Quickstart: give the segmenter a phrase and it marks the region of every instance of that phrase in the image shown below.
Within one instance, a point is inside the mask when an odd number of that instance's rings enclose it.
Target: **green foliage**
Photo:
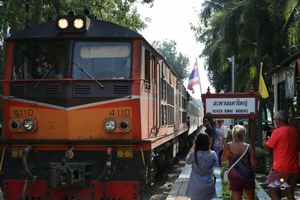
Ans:
[[[215,88],[217,92],[223,91],[226,92],[230,91],[231,79],[229,79],[232,69],[225,64],[228,57],[235,56],[236,63],[235,91],[246,92],[251,84],[258,87],[258,75],[260,62],[264,62],[264,72],[268,71],[275,67],[289,56],[299,51],[299,28],[300,23],[299,16],[300,2],[297,0],[253,0],[249,1],[229,0],[219,1],[221,0],[205,0],[202,9],[199,14],[199,23],[190,27],[194,30],[197,40],[205,44],[202,56],[208,57],[208,69],[210,81]],[[267,79],[267,85],[271,80]]]
[[[256,169],[256,173],[261,174],[267,174],[269,170],[270,169],[267,169],[268,164],[267,161],[267,156],[268,156],[266,151],[264,149],[260,148],[257,147],[256,150],[256,158],[257,162]]]
[[[136,3],[152,3],[154,0],[130,0],[128,1],[118,0],[67,0],[63,1],[59,0],[28,0],[24,1],[16,0],[12,0],[8,1],[4,1],[3,5],[0,8],[0,37],[2,38],[5,36],[7,28],[10,28],[12,34],[18,30],[49,20],[54,19],[59,15],[66,14],[70,11],[74,11],[79,14],[83,14],[83,10],[89,10],[91,14],[101,19],[113,22],[127,27],[133,30],[141,30],[146,28],[146,24],[150,19],[142,19],[136,8]]]
[[[229,186],[229,184],[228,183],[222,182],[222,199],[226,200],[230,200],[231,198],[231,192]],[[228,168],[228,162],[224,163],[222,163],[221,170],[221,177],[223,177],[225,171],[228,170],[229,166]]]
[[[136,7],[134,6],[135,0],[128,1],[118,0],[113,0],[115,1],[109,0],[102,1],[96,0],[91,0],[90,3],[89,7],[93,14],[101,19],[119,24],[136,31],[141,30],[147,27],[145,22],[141,20],[141,16],[140,15],[137,11]],[[148,18],[144,20],[147,22],[150,20]],[[147,2],[149,1],[145,1],[143,2]]]
[[[183,53],[178,53],[176,49],[176,42],[173,40],[169,40],[171,41],[166,40],[167,41],[160,42],[158,41],[154,41],[152,45],[166,60],[169,65],[170,65],[181,80],[182,80],[188,77],[187,66],[189,65],[189,61],[188,57],[182,54]]]

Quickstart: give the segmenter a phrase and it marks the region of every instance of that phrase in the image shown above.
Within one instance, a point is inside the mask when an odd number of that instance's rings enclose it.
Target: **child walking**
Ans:
[[[215,180],[213,170],[213,166],[217,163],[218,157],[217,159],[217,154],[209,149],[209,136],[205,133],[200,133],[196,138],[195,142],[191,150],[186,159],[186,164],[192,164],[192,170],[190,176],[187,190],[186,195],[193,200],[210,200],[216,197],[215,184]]]

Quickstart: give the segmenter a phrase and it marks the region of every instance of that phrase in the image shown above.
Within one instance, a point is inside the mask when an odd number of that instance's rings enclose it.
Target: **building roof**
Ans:
[[[269,76],[288,66],[299,57],[300,57],[300,52],[296,53],[292,55],[286,59],[278,65],[269,71],[265,73],[267,77],[268,76]]]

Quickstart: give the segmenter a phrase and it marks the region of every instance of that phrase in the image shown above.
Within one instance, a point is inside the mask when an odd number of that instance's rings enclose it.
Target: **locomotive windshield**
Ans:
[[[87,79],[91,78],[100,79],[129,79],[131,71],[131,43],[127,42],[82,42],[74,41],[73,50],[68,49],[72,46],[69,41],[48,41],[22,42],[16,42],[14,53],[13,72],[12,79],[15,80],[40,79],[55,79],[64,78]],[[72,64],[70,64],[69,56],[73,56]],[[72,65],[72,69],[68,68]],[[68,52],[74,52],[71,54]]]
[[[60,41],[41,41],[39,42],[17,42],[15,45],[13,71],[12,79],[15,80],[33,79],[50,78],[65,78],[66,61],[68,50],[68,43]]]
[[[90,75],[95,78],[124,79],[130,78],[131,66],[131,44],[127,42],[76,42],[74,49],[73,71],[72,78],[87,78],[87,74],[82,71],[78,66],[79,66]]]

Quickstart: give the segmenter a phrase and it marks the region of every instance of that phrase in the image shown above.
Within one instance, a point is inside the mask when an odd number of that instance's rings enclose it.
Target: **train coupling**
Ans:
[[[68,163],[63,162],[61,163],[50,163],[50,168],[48,172],[49,179],[49,186],[52,188],[85,188],[89,187],[89,182],[88,178],[91,174],[90,167],[93,164],[89,163],[74,163],[76,162]]]

